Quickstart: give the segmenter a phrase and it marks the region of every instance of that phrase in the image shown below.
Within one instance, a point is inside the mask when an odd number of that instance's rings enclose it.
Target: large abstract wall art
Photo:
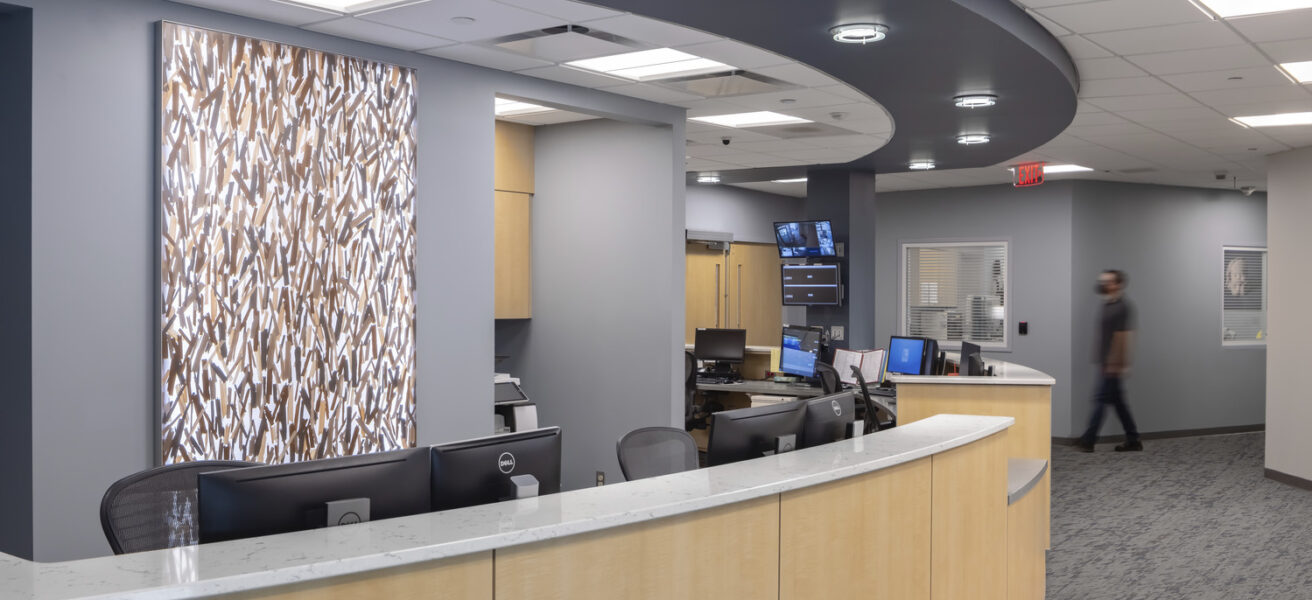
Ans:
[[[416,97],[413,69],[165,22],[161,29],[161,380],[162,462],[229,459],[278,463],[412,447],[415,443],[415,297]]]

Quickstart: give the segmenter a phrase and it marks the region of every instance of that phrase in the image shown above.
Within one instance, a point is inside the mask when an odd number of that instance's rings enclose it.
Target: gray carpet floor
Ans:
[[[1053,446],[1051,550],[1048,554],[1047,599],[1052,600],[1231,600],[1235,599],[1312,600],[1312,492],[1268,480],[1263,475],[1264,433],[1252,433],[1145,441],[1145,453],[1114,453],[1111,444],[1099,444],[1094,454],[1079,453],[1069,446]]]

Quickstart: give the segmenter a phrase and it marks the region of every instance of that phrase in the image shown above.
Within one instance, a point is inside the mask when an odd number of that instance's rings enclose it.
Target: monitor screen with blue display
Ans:
[[[780,370],[784,373],[804,377],[813,377],[815,373],[815,364],[820,355],[822,328],[818,327],[784,326],[783,331],[780,358]]]
[[[834,257],[836,253],[831,224],[828,220],[813,221],[778,222],[774,224],[780,258],[807,257]]]
[[[892,373],[910,375],[921,375],[925,349],[926,340],[919,338],[913,338],[894,336],[890,339],[887,362],[886,373]]]

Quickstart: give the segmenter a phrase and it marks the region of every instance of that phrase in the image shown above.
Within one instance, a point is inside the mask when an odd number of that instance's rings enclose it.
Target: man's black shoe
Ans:
[[[1073,447],[1078,451],[1088,453],[1093,453],[1095,449],[1093,444],[1089,444],[1082,442],[1076,442]]]
[[[1129,442],[1118,445],[1113,449],[1117,452],[1142,451],[1143,447],[1142,443],[1138,441],[1133,442]]]

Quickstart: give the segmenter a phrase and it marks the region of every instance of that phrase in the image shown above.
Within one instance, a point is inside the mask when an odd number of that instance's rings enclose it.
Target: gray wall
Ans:
[[[875,228],[875,177],[874,172],[826,169],[808,172],[808,196],[805,209],[805,218],[811,220],[830,220],[835,242],[845,245],[844,257],[838,260],[845,292],[844,304],[838,307],[818,306],[806,307],[806,325],[827,327],[832,335],[835,325],[845,328],[843,339],[831,342],[834,348],[866,349],[878,347],[874,323],[875,289],[878,279],[875,267],[877,258],[871,234]]]
[[[35,557],[39,560],[62,560],[108,553],[96,515],[103,489],[119,477],[157,464],[157,369],[153,350],[157,327],[156,130],[157,21],[165,19],[409,66],[419,70],[418,325],[418,435],[423,444],[490,433],[491,385],[482,375],[491,372],[494,343],[492,274],[493,94],[500,92],[612,117],[667,124],[682,123],[681,109],[475,67],[158,0],[15,0],[16,4],[34,7],[33,235],[33,449]],[[442,285],[459,280],[465,293],[449,294]],[[663,189],[666,204],[676,191],[668,184]]]
[[[510,370],[521,379],[527,394],[538,404],[540,425],[560,425],[564,430],[563,487],[568,490],[593,485],[595,471],[604,470],[610,482],[621,480],[615,453],[616,439],[632,429],[648,426],[673,426],[682,414],[683,234],[684,216],[682,202],[671,202],[670,187],[682,181],[682,159],[671,152],[674,141],[683,139],[681,127],[654,127],[600,120],[538,128],[535,138],[536,178],[533,206],[533,319],[514,323],[516,334],[507,351],[516,357]]]
[[[879,194],[876,204],[875,249],[877,280],[875,308],[877,339],[886,347],[888,337],[897,333],[901,244],[906,242],[1007,240],[1010,244],[1010,288],[1008,292],[1012,320],[1009,352],[984,352],[987,357],[1028,365],[1052,375],[1058,382],[1053,389],[1053,436],[1070,436],[1071,402],[1071,287],[1070,283],[1072,199],[1072,182],[1051,182],[1036,188],[1001,186],[944,189]],[[1015,323],[1028,320],[1031,332],[1026,336],[1018,336]]]
[[[686,228],[692,230],[728,232],[733,234],[735,241],[774,244],[775,240],[773,223],[779,221],[798,220],[803,218],[806,200],[792,197],[725,185],[690,184],[687,188],[686,203]]]
[[[1087,425],[1097,373],[1095,344],[1099,299],[1092,291],[1100,270],[1113,267],[1125,271],[1129,277],[1126,295],[1136,309],[1138,326],[1133,351],[1133,369],[1125,385],[1132,412],[1141,431],[1156,432],[1252,425],[1265,423],[1265,348],[1221,346],[1222,245],[1266,246],[1266,199],[1262,193],[1247,197],[1231,191],[1089,181],[1076,185],[1071,280],[1073,304],[1071,374],[1073,401],[1071,431],[1078,436]],[[1122,434],[1119,421],[1111,417],[1102,431],[1104,435]]]
[[[0,463],[5,465],[0,487],[0,514],[11,516],[6,525],[0,527],[0,551],[30,558],[32,550],[32,525],[29,519],[11,517],[31,514],[32,509],[31,278],[31,212],[32,10],[0,4],[0,130],[4,138],[0,145],[0,257],[0,281],[6,282],[0,289],[0,379],[4,382],[4,394],[0,399]]]
[[[1312,439],[1307,429],[1312,420],[1312,408],[1307,385],[1307,350],[1312,334],[1312,312],[1307,310],[1307,301],[1312,295],[1312,278],[1308,274],[1307,258],[1312,255],[1312,236],[1307,235],[1312,223],[1312,148],[1303,148],[1268,157],[1269,213],[1269,301],[1268,326],[1274,333],[1268,343],[1269,360],[1265,375],[1267,399],[1266,469],[1312,481]]]

